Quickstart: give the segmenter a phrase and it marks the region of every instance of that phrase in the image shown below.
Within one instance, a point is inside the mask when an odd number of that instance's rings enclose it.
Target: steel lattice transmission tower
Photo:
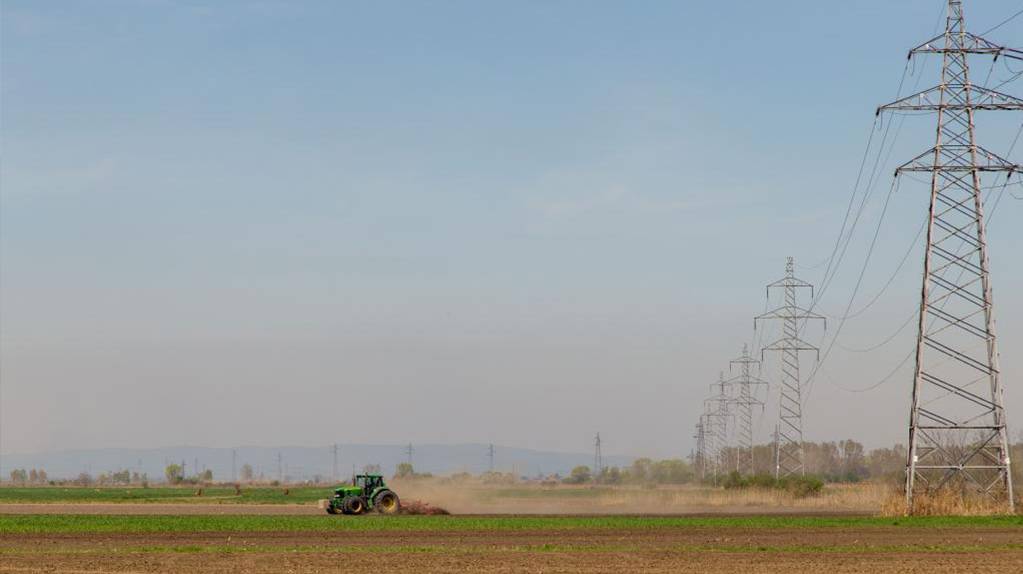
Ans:
[[[754,319],[754,330],[761,320],[782,320],[782,337],[761,350],[762,357],[766,351],[780,351],[782,358],[782,374],[779,387],[779,418],[776,472],[776,478],[805,473],[803,447],[801,384],[799,360],[799,352],[812,351],[819,357],[819,349],[800,338],[801,326],[812,319],[826,322],[825,318],[799,306],[797,292],[801,289],[809,289],[811,300],[814,296],[813,285],[794,277],[794,260],[791,256],[787,260],[785,277],[767,286],[767,295],[770,300],[771,290],[781,288],[784,293],[784,304],[776,309]]]
[[[743,345],[742,356],[730,362],[730,368],[739,367],[739,375],[729,380],[729,384],[739,388],[733,401],[736,407],[737,422],[736,427],[737,471],[741,474],[752,475],[755,471],[753,456],[754,439],[753,434],[753,411],[756,406],[763,407],[764,403],[758,396],[757,387],[767,387],[768,383],[752,373],[755,368],[758,373],[760,369],[760,362],[751,356],[747,345]]]
[[[728,421],[732,416],[731,407],[733,402],[732,397],[727,393],[728,385],[724,378],[724,374],[720,372],[718,382],[711,385],[711,389],[716,389],[716,393],[705,400],[705,443],[708,448],[708,455],[714,477],[723,471],[725,453],[729,446],[728,433],[729,428]]]
[[[966,31],[961,0],[949,0],[946,32],[910,51],[910,58],[922,54],[941,54],[943,62],[940,85],[878,108],[878,112],[933,112],[937,114],[937,136],[935,146],[897,169],[896,176],[906,172],[929,172],[931,183],[928,226],[910,418],[906,487],[906,508],[912,513],[915,494],[945,488],[978,491],[1013,506],[1008,440],[1000,379],[982,198],[982,174],[993,172],[1017,172],[1022,169],[975,143],[975,112],[979,110],[1023,110],[1023,100],[970,83],[969,55],[986,55],[1023,61],[1023,52],[1007,49]]]
[[[706,415],[701,415],[699,421],[695,427],[695,433],[693,437],[696,442],[696,450],[694,462],[694,467],[699,474],[702,480],[706,478],[707,462],[706,439],[705,425]]]
[[[599,432],[595,435],[594,446],[594,464],[593,471],[595,480],[599,479],[603,472],[602,441]]]

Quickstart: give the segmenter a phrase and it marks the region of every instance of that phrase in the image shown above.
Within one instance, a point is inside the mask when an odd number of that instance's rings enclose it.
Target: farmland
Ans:
[[[1023,566],[1023,517],[898,518],[813,516],[441,516],[339,518],[327,516],[276,516],[255,514],[236,516],[174,515],[125,516],[121,515],[5,515],[0,518],[0,572],[65,570],[119,572],[138,571],[163,572],[198,569],[214,572],[316,572],[343,569],[352,572],[407,569],[429,572],[464,570],[491,572],[524,571],[613,571],[626,567],[671,572],[776,571],[783,568],[801,571],[864,572],[902,572],[925,568],[932,572],[956,572],[971,564],[970,572],[1019,571]]]
[[[787,498],[783,493],[699,488],[661,488],[551,487],[525,484],[504,486],[469,483],[456,488],[440,479],[402,483],[397,489],[406,499],[419,498],[457,510],[454,516],[347,517],[327,516],[314,502],[330,491],[327,487],[214,486],[202,488],[82,488],[70,487],[0,488],[0,572],[64,571],[157,572],[196,570],[215,572],[319,572],[343,569],[348,572],[411,570],[430,572],[464,571],[497,572],[522,571],[592,572],[646,569],[655,572],[797,571],[862,572],[1002,572],[1023,570],[1023,516],[877,517],[876,506],[885,490],[868,484],[826,488],[821,495],[802,499]]]

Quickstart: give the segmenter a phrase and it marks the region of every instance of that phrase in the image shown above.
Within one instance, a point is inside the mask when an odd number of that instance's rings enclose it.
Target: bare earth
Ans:
[[[477,532],[453,531],[398,532],[226,533],[6,535],[0,540],[0,572],[75,572],[82,573],[173,572],[254,573],[375,572],[634,572],[759,573],[763,572],[894,573],[994,573],[1023,572],[1023,536],[1019,528],[943,528],[833,527],[812,529],[680,528],[659,529]]]

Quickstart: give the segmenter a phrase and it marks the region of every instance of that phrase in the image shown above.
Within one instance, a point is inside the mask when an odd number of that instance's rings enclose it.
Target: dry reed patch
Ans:
[[[922,492],[914,495],[913,516],[992,516],[1010,514],[1004,501],[998,501],[984,495],[964,492],[950,488],[932,492]],[[899,488],[891,488],[881,507],[880,515],[895,517],[909,515],[904,490]]]

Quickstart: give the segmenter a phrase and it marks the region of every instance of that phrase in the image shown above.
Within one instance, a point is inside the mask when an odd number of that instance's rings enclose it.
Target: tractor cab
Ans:
[[[384,481],[382,475],[356,475],[354,482],[354,486],[360,487],[364,493],[371,493],[376,489],[384,486]]]

